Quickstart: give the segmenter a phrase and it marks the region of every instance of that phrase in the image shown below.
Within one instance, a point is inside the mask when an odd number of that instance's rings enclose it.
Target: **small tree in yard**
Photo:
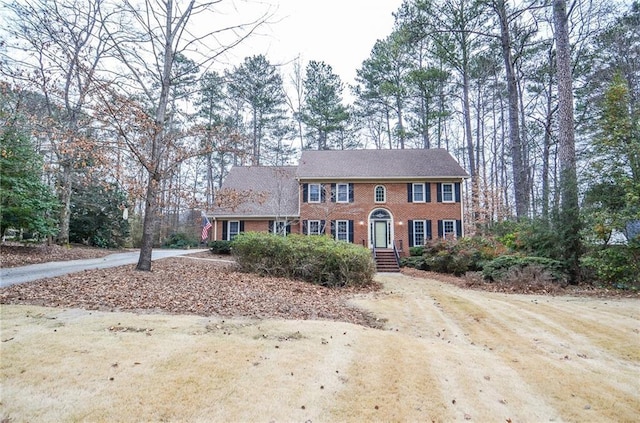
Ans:
[[[37,233],[41,236],[53,236],[56,232],[56,221],[54,216],[58,207],[58,202],[48,186],[42,183],[40,178],[42,173],[42,160],[35,152],[31,142],[26,135],[20,133],[10,126],[0,132],[0,167],[2,174],[0,181],[0,227],[3,238],[8,228],[23,229]]]

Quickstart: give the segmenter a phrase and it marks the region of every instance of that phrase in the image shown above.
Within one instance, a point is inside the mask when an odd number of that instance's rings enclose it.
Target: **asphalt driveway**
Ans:
[[[49,277],[55,277],[71,273],[80,272],[85,270],[106,268],[138,263],[139,256],[139,250],[129,252],[112,254],[101,258],[54,262],[43,263],[11,268],[6,268],[0,269],[0,287],[4,287],[20,283],[28,282]],[[208,250],[204,249],[197,250],[191,249],[154,249],[152,255],[152,260],[201,252]]]

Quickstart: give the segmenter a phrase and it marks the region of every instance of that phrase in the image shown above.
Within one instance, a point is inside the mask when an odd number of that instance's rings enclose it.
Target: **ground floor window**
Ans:
[[[310,235],[319,235],[322,233],[321,230],[321,221],[319,220],[310,220],[308,221],[307,234]]]
[[[228,240],[233,240],[240,232],[240,222],[238,221],[229,221],[228,224]]]
[[[455,239],[462,236],[462,220],[438,220],[438,235],[440,238],[451,239]]]
[[[341,241],[349,241],[349,221],[345,220],[338,220],[337,222],[336,220],[335,235],[335,239]]]
[[[430,240],[432,236],[431,227],[431,220],[408,220],[409,239],[410,247],[415,246],[421,246],[425,244],[426,240]]]

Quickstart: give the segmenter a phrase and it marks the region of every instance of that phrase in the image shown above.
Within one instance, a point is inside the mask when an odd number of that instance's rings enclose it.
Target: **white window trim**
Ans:
[[[347,220],[336,220],[335,223],[335,239],[338,241],[344,241],[349,242],[349,221]],[[344,223],[345,227],[345,232],[343,233],[345,237],[344,239],[340,239],[339,237],[340,233],[339,229],[340,223]]]
[[[235,223],[236,225],[237,223],[237,232],[234,234],[233,235],[237,236],[240,232],[240,223],[239,219],[238,221],[233,220],[235,221],[228,221],[227,224],[227,239],[228,241],[232,241],[233,240],[232,236],[231,225]]]
[[[321,184],[314,184],[310,183],[309,185],[308,183],[308,197],[307,199],[309,203],[320,203],[322,198],[322,191],[321,193],[322,188]],[[312,195],[312,191],[311,187],[313,186],[317,186],[318,188],[318,199],[316,200],[312,200],[311,193]]]
[[[340,183],[336,184],[336,192],[335,194],[336,198],[335,198],[337,203],[349,203],[349,184],[347,183]],[[346,199],[344,200],[340,200],[340,194],[339,196],[340,191],[340,187],[344,187],[345,191]]]
[[[443,238],[446,239],[457,239],[459,235],[457,233],[457,224],[456,220],[443,220],[442,223],[442,230]],[[448,232],[446,231],[446,227],[447,223],[451,223],[453,230],[452,232]],[[453,238],[451,238],[451,235],[453,235]]]
[[[285,220],[274,220],[273,227],[272,229],[274,234],[285,236],[287,236],[287,229],[290,225],[290,222],[289,222]]]
[[[321,235],[322,233],[321,220],[308,220],[307,223],[307,235]],[[313,223],[317,223],[318,231],[319,232],[312,233],[311,230],[311,224]]]
[[[386,203],[386,187],[383,185],[377,185],[374,189],[374,203],[380,204],[385,203]],[[382,201],[378,201],[377,196],[377,192],[378,188],[380,188],[382,189],[383,197]]]
[[[412,222],[413,226],[413,245],[416,246],[421,246],[425,245],[427,233],[427,221],[425,220],[415,220]],[[422,238],[421,242],[415,242],[417,241],[416,236],[417,233],[416,228],[416,223],[419,223],[417,222],[421,222],[423,227],[422,228]]]
[[[455,187],[453,183],[442,183],[441,186],[441,194],[442,202],[445,203],[454,203],[456,199],[455,191]],[[450,186],[451,188],[451,199],[449,200],[445,200],[445,196],[444,187],[446,186]]]
[[[413,183],[412,186],[412,202],[417,203],[425,203],[426,201],[426,188],[425,183]],[[417,186],[421,186],[422,188],[422,200],[416,200],[416,192],[415,187]]]

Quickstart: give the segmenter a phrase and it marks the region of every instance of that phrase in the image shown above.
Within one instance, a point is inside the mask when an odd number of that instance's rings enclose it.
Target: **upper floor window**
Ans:
[[[442,196],[442,201],[445,202],[453,202],[455,201],[454,190],[454,184],[452,183],[443,183],[441,184]]]
[[[386,190],[384,186],[380,185],[379,185],[375,187],[374,196],[376,204],[377,203],[382,203],[386,202]]]
[[[321,199],[321,185],[319,184],[309,184],[308,187],[308,202],[313,203],[320,203]]]
[[[341,183],[340,183],[336,185],[336,199],[338,203],[348,203],[349,201],[349,184]]]
[[[425,202],[425,184],[421,183],[414,183],[412,187],[413,196],[412,201],[415,202]]]

